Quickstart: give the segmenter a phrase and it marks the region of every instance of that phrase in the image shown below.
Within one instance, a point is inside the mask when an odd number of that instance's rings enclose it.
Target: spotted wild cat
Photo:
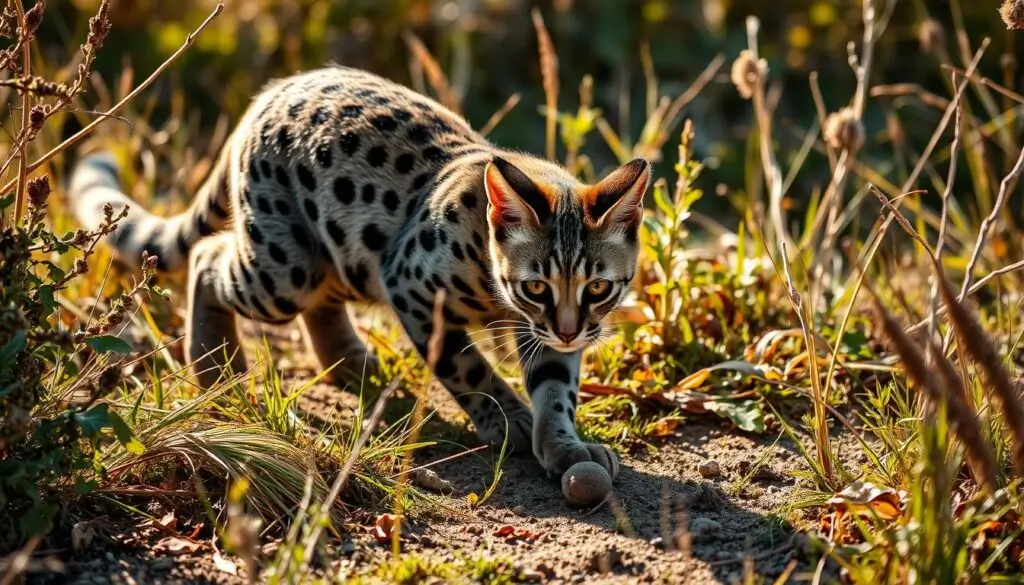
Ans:
[[[236,329],[236,315],[271,323],[285,323],[299,316],[321,365],[376,363],[347,320],[346,302],[388,303],[422,356],[434,328],[431,317],[435,292],[445,289],[443,350],[433,372],[470,416],[482,441],[502,442],[508,420],[508,437],[515,450],[531,449],[548,473],[559,475],[576,461],[598,461],[615,478],[619,462],[606,446],[581,442],[575,428],[581,353],[602,334],[602,320],[623,300],[635,271],[643,199],[651,178],[648,162],[638,158],[617,168],[595,184],[585,184],[551,161],[495,147],[472,130],[464,120],[428,97],[364,71],[335,65],[271,82],[254,98],[188,210],[174,217],[157,217],[134,205],[110,241],[122,258],[137,262],[143,250],[158,256],[159,270],[188,269],[186,353],[201,386],[214,384],[228,355],[235,373],[247,368]],[[118,171],[107,153],[86,156],[73,171],[69,190],[81,223],[95,227],[109,202],[117,211],[130,202],[119,186]],[[467,332],[504,319],[516,337],[532,412],[471,343]]]

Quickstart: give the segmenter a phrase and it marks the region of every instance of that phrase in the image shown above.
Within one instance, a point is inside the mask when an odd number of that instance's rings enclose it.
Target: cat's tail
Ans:
[[[105,207],[109,204],[116,218],[127,205],[128,212],[107,239],[119,260],[132,267],[140,266],[143,251],[157,257],[157,270],[167,272],[179,270],[187,264],[190,249],[200,239],[224,228],[229,220],[228,166],[226,153],[230,149],[226,148],[197,192],[189,208],[182,213],[168,217],[154,215],[130,199],[120,186],[119,170],[114,156],[107,151],[86,155],[76,164],[70,176],[67,193],[76,218],[83,228],[96,230],[105,219]]]

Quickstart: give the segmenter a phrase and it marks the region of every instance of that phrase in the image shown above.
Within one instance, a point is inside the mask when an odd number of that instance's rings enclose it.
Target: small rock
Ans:
[[[170,569],[173,565],[173,559],[168,557],[160,557],[153,560],[150,565],[153,570],[161,571],[165,571]]]
[[[649,542],[649,544],[656,548],[660,549],[664,549],[664,540],[661,536],[653,538]]]
[[[622,554],[614,545],[604,551],[596,553],[592,556],[589,569],[593,572],[606,573],[610,572],[613,568],[621,564]]]
[[[715,551],[714,555],[716,559],[721,561],[732,560],[734,557],[734,553],[727,551],[720,551]]]
[[[702,477],[707,478],[717,477],[722,473],[718,462],[714,460],[709,460],[700,464],[698,470]]]
[[[109,551],[104,554],[106,560],[111,563],[114,563],[116,560],[113,554],[113,553],[109,552]]]
[[[71,539],[72,549],[76,552],[80,552],[88,548],[91,544],[96,534],[95,530],[86,522],[79,522],[73,525],[71,533]]]
[[[698,517],[693,519],[690,525],[690,532],[694,540],[705,540],[713,538],[721,531],[722,527],[720,523],[709,518],[702,517]]]
[[[571,466],[564,473],[561,480],[562,492],[567,502],[574,507],[594,507],[603,501],[613,489],[611,476],[603,466],[593,461],[582,461]]]
[[[522,505],[516,505],[513,509],[512,511],[516,514],[522,516],[526,514],[526,510],[524,506]]]
[[[474,524],[466,526],[465,531],[470,534],[479,535],[483,533],[483,529],[480,525]]]

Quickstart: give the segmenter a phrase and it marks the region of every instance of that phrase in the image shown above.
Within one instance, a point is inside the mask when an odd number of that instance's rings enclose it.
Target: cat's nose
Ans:
[[[578,334],[574,331],[561,331],[561,330],[557,332],[557,337],[562,341],[566,343],[571,343]]]

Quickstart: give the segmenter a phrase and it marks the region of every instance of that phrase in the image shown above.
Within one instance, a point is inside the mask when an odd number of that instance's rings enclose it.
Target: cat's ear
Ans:
[[[615,169],[584,194],[584,206],[587,217],[595,227],[600,228],[632,230],[638,228],[643,215],[643,202],[651,177],[650,163],[643,159],[637,158]]]
[[[492,224],[508,228],[526,226],[536,228],[546,225],[552,217],[552,208],[547,196],[529,177],[518,168],[503,158],[495,156],[485,169],[485,188],[489,203],[489,217]]]

